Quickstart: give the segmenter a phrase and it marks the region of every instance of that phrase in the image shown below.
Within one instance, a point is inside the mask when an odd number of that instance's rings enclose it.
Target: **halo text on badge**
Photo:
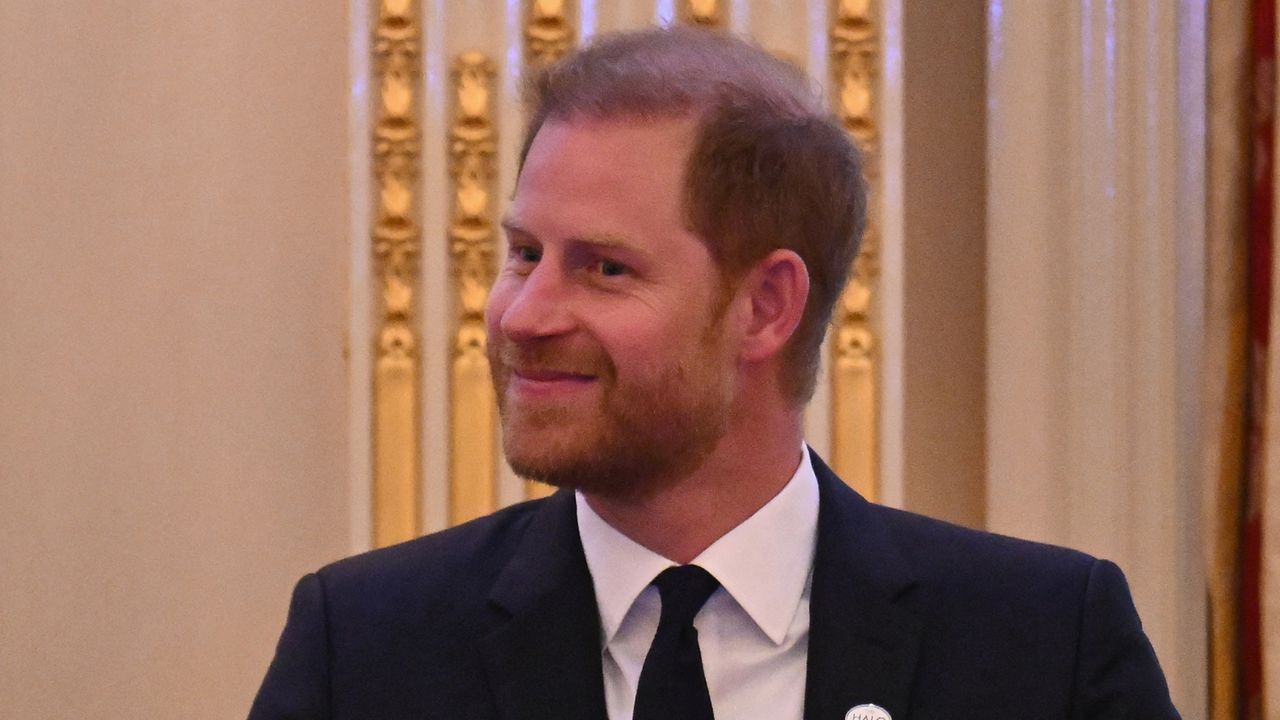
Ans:
[[[852,708],[846,713],[844,720],[891,720],[890,714],[882,708],[873,704],[863,704]]]

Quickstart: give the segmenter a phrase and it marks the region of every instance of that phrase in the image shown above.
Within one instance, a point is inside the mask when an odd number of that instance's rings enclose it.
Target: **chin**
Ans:
[[[526,447],[519,443],[504,443],[504,451],[507,459],[514,472],[524,479],[538,481],[555,487],[581,491],[592,494],[615,495],[633,493],[637,483],[632,473],[620,472],[620,468],[613,458],[601,454],[598,449],[590,449],[586,446],[576,447],[549,447],[543,442],[536,448]]]
[[[525,479],[541,481],[557,487],[578,487],[577,479],[587,472],[586,467],[598,465],[591,457],[586,433],[574,432],[568,428],[562,427],[552,431],[542,428],[532,431],[509,430],[504,427],[503,450],[508,462],[517,475]]]
[[[542,482],[553,487],[581,491],[587,494],[626,503],[642,501],[680,483],[705,460],[705,452],[674,457],[666,454],[660,457],[648,456],[632,445],[612,446],[610,451],[599,446],[559,447],[552,453],[543,445],[537,451],[521,447],[516,443],[504,443],[504,450],[508,461],[515,473],[524,479]]]

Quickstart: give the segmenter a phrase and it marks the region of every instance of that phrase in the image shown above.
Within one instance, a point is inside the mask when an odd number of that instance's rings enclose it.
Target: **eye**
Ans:
[[[541,260],[541,252],[538,248],[527,245],[511,245],[509,249],[509,263],[518,267],[535,264]]]
[[[597,264],[597,268],[601,275],[607,277],[617,277],[622,276],[628,273],[629,268],[622,263],[615,261],[606,259],[602,259]]]

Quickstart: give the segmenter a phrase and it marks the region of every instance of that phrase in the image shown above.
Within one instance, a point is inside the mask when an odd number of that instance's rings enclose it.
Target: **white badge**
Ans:
[[[846,713],[844,720],[891,720],[890,714],[882,708],[873,704],[863,704],[852,708]]]

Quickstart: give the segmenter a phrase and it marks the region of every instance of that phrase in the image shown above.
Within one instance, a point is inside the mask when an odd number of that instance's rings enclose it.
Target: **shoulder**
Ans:
[[[991,591],[1017,590],[1018,594],[1061,591],[1066,586],[1081,588],[1100,560],[1078,550],[967,528],[905,511],[874,505],[871,513],[877,516],[920,582],[947,587],[971,586],[975,590],[987,589]]]
[[[876,506],[871,511],[891,543],[905,574],[911,578],[911,589],[904,599],[928,619],[933,643],[955,647],[990,644],[994,658],[996,649],[1018,648],[1023,662],[1035,657],[1053,667],[1052,676],[1069,677],[1087,637],[1099,638],[1098,627],[1110,627],[1141,635],[1141,628],[1123,575],[1115,564],[1076,550],[966,528],[906,512]]]
[[[918,594],[941,601],[972,599],[976,606],[1007,606],[1022,599],[1053,600],[1047,604],[1056,606],[1073,591],[1078,602],[1097,560],[1083,552],[968,528],[916,514],[868,502],[845,484],[815,455],[814,464],[820,487],[820,549],[827,558],[842,558],[848,569],[875,578],[888,593],[912,585]]]
[[[924,632],[920,647],[920,667],[934,694],[943,698],[957,688],[999,690],[1004,698],[1036,698],[1068,708],[1070,717],[1130,717],[1177,718],[1160,667],[1139,619],[1122,572],[1114,563],[1071,549],[969,529],[903,511],[867,504],[857,497],[848,516],[865,522],[865,532],[845,534],[842,539],[849,555],[876,553],[876,560],[863,560],[863,566],[893,567],[880,573],[898,579],[893,597],[916,616]],[[1025,716],[1029,707],[1008,716]],[[868,546],[855,547],[864,538]]]
[[[332,610],[341,611],[361,607],[390,610],[410,608],[425,611],[442,604],[453,607],[461,597],[482,600],[516,551],[529,526],[540,510],[555,499],[549,498],[521,503],[467,523],[405,542],[346,558],[323,567],[316,573]]]

